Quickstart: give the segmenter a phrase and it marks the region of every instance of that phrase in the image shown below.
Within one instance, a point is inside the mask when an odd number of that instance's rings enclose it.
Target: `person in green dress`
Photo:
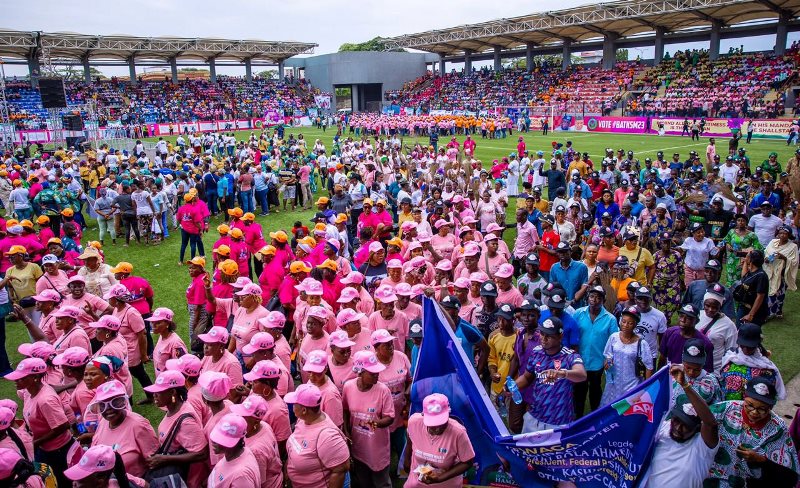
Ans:
[[[741,279],[742,264],[742,260],[750,251],[755,249],[762,250],[763,248],[758,239],[756,234],[748,229],[748,217],[744,214],[740,214],[735,217],[735,225],[734,229],[730,230],[722,241],[726,251],[726,264],[727,286],[731,287],[737,281]]]

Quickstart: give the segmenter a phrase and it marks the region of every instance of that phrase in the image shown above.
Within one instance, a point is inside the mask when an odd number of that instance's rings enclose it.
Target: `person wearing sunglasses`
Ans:
[[[711,411],[719,424],[719,450],[709,471],[709,481],[716,482],[713,486],[727,487],[745,486],[794,487],[797,482],[799,469],[797,453],[789,437],[789,430],[784,420],[772,410],[779,399],[775,384],[775,378],[771,376],[755,376],[748,381],[742,400],[724,401],[711,406]]]
[[[130,400],[124,385],[116,379],[100,385],[97,389],[95,397],[88,409],[101,417],[92,440],[92,446],[108,445],[114,447],[115,452],[120,455],[124,464],[126,471],[133,476],[142,477],[146,470],[145,460],[154,454],[158,446],[158,440],[154,430],[148,419],[130,410]]]

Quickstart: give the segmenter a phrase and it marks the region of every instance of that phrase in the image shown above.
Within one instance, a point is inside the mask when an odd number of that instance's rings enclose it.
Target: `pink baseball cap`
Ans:
[[[412,286],[412,297],[416,297],[420,296],[424,294],[427,287],[425,284],[419,284]]]
[[[409,265],[413,268],[418,268],[425,267],[427,262],[425,258],[422,256],[417,256],[409,261]]]
[[[464,289],[469,289],[471,285],[469,278],[460,277],[456,279],[454,283],[454,287]]]
[[[286,318],[284,314],[278,311],[271,311],[265,318],[259,319],[258,323],[261,328],[268,329],[282,329],[286,322]]]
[[[453,224],[452,223],[442,218],[442,219],[437,220],[434,225],[438,229],[445,226],[451,226],[452,228]]]
[[[314,279],[309,280],[305,280],[307,281],[304,286],[304,290],[307,295],[316,296],[322,296],[323,290],[322,283]]]
[[[56,353],[55,348],[49,343],[45,341],[38,341],[33,343],[23,343],[18,346],[18,352],[24,356],[29,357],[34,357],[46,360],[55,355]]]
[[[174,370],[169,370],[161,372],[156,379],[154,384],[144,388],[145,391],[151,393],[158,393],[173,388],[181,387],[185,386],[185,380],[184,376],[181,372]]]
[[[90,353],[82,347],[78,346],[74,346],[68,348],[53,358],[53,364],[57,366],[78,367],[88,364],[91,357]]]
[[[246,435],[247,431],[247,423],[242,416],[230,413],[222,417],[219,421],[213,428],[208,439],[217,444],[229,448],[236,446]]]
[[[392,259],[388,261],[387,266],[386,264],[387,269],[401,269],[403,268],[403,264],[401,260],[399,259]]]
[[[77,282],[85,284],[86,280],[80,275],[76,274],[69,278],[67,284],[75,283]]]
[[[332,332],[329,336],[329,345],[334,347],[345,348],[354,346],[356,343],[349,339],[349,337],[346,331],[340,329]]]
[[[16,465],[22,458],[18,451],[10,448],[0,448],[0,479],[6,479],[11,476]]]
[[[119,319],[113,316],[109,315],[103,315],[98,321],[89,323],[88,326],[92,328],[99,329],[99,328],[108,329],[114,331],[119,331],[121,327],[121,323]]]
[[[179,358],[166,360],[166,369],[179,372],[184,375],[190,377],[195,377],[199,375],[202,368],[202,361],[197,356],[190,354],[185,354]]]
[[[166,321],[172,322],[174,318],[174,313],[170,308],[160,307],[155,309],[153,313],[150,318],[144,319],[149,322]]]
[[[327,366],[328,358],[328,354],[322,350],[313,350],[308,353],[303,367],[303,371],[307,372],[320,373],[324,372]]]
[[[405,221],[400,227],[401,231],[405,232],[406,231],[413,229],[417,226],[417,223],[412,221]]]
[[[424,397],[422,412],[424,425],[430,427],[435,427],[443,425],[448,422],[450,414],[450,407],[448,398],[444,395],[438,393],[434,393]]]
[[[464,246],[464,253],[463,253],[465,257],[469,257],[479,255],[481,251],[480,246],[474,243],[470,242]]]
[[[73,306],[63,306],[53,312],[53,316],[56,318],[63,317],[67,317],[72,318],[77,320],[80,316],[81,312],[77,307]]]
[[[114,397],[128,395],[125,387],[119,380],[112,380],[98,386],[95,390],[95,396],[91,403],[95,403],[99,401],[104,401]]]
[[[475,224],[478,222],[475,218],[471,216],[468,216],[462,219],[462,224],[464,225]]]
[[[457,194],[453,196],[451,200],[453,204],[460,203],[464,201],[463,195]]]
[[[57,291],[52,289],[46,289],[41,291],[41,292],[37,294],[32,296],[33,299],[37,301],[49,302],[53,302],[57,303],[61,301],[61,297]]]
[[[360,320],[365,317],[365,314],[361,313],[349,308],[345,308],[338,313],[336,317],[336,322],[338,327],[342,327],[351,322],[355,321]]]
[[[412,288],[410,284],[404,282],[397,284],[394,288],[394,293],[399,296],[403,296],[410,297],[412,294]]]
[[[5,407],[0,407],[0,430],[5,430],[11,425],[15,418],[15,412],[9,408]]]
[[[417,240],[422,243],[429,242],[431,241],[432,237],[431,235],[426,232],[419,232],[417,236]]]
[[[253,295],[260,296],[262,292],[261,288],[258,284],[250,283],[245,286],[239,291],[235,293],[238,296],[242,296]]]
[[[111,298],[121,298],[130,295],[129,290],[122,284],[114,284],[103,296],[103,300],[108,300]]]
[[[18,406],[17,403],[12,400],[8,399],[0,399],[0,407],[9,408],[7,409],[11,410],[15,416],[18,410]]]
[[[73,466],[64,471],[64,475],[69,479],[75,481],[80,481],[96,473],[111,471],[114,467],[116,462],[115,453],[112,447],[107,445],[98,444],[85,451],[79,462]]]
[[[316,318],[322,320],[323,322],[327,321],[328,317],[328,310],[321,306],[311,306],[308,311],[308,316]]]
[[[267,401],[259,395],[250,394],[242,403],[231,405],[230,410],[231,413],[245,417],[252,417],[260,420],[264,418],[269,409]]]
[[[248,285],[254,283],[250,279],[246,277],[241,276],[237,278],[237,279],[232,285],[233,288],[241,289]]]
[[[500,238],[496,235],[491,233],[489,233],[485,236],[484,237],[484,242],[493,241],[493,240],[497,240]]]
[[[471,273],[469,277],[470,282],[475,282],[482,283],[489,280],[488,276],[485,272],[481,271],[477,272]]]
[[[346,287],[341,290],[340,296],[337,300],[337,303],[348,303],[352,301],[360,296],[359,291],[350,287]]]
[[[509,278],[513,276],[514,271],[513,264],[505,263],[500,265],[494,275],[499,278]]]
[[[390,334],[388,330],[384,329],[378,329],[373,331],[371,335],[371,342],[373,346],[377,344],[391,342],[397,338]]]
[[[420,249],[422,248],[422,244],[418,241],[412,241],[408,246],[407,250],[409,253],[414,250],[416,249]]]
[[[352,271],[339,281],[343,284],[360,284],[364,282],[364,275],[357,271]]]
[[[374,296],[376,300],[378,300],[383,303],[388,303],[396,301],[397,297],[390,285],[381,285],[375,292]]]
[[[493,222],[487,226],[486,232],[489,233],[496,231],[502,231],[504,228],[498,224]]]
[[[437,270],[444,271],[451,271],[453,268],[452,262],[448,259],[443,259],[437,263],[435,267]]]
[[[381,243],[377,241],[374,241],[369,244],[368,248],[368,252],[370,253],[374,253],[379,252],[383,250]]]
[[[360,370],[365,370],[374,373],[379,373],[385,370],[386,366],[379,362],[375,353],[369,350],[362,350],[356,352],[353,356],[353,370],[356,372],[360,372]]]
[[[233,386],[231,380],[226,373],[211,371],[206,371],[201,373],[198,379],[198,385],[200,386],[202,395],[205,400],[216,402],[221,401],[228,397],[228,395]]]
[[[251,355],[258,351],[275,348],[275,344],[273,336],[269,333],[265,332],[259,332],[254,334],[248,344],[244,345],[242,348],[242,352],[246,354]]]
[[[229,334],[225,327],[215,326],[210,329],[208,333],[203,334],[199,334],[198,337],[202,342],[207,343],[218,343],[225,344],[228,342]]]
[[[321,393],[318,387],[308,382],[297,387],[295,391],[287,393],[283,400],[288,404],[297,404],[308,407],[315,407],[320,405],[321,399]]]
[[[17,366],[15,370],[9,373],[4,376],[5,379],[14,381],[34,374],[45,374],[47,367],[46,363],[40,358],[30,357],[22,360]]]
[[[281,370],[275,362],[271,360],[263,360],[258,362],[257,362],[250,372],[243,375],[244,379],[248,381],[253,381],[261,379],[279,378],[281,374]]]

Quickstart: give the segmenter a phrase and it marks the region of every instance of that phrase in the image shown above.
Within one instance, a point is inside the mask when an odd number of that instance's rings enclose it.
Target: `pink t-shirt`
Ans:
[[[103,344],[92,357],[107,356],[113,356],[121,360],[123,364],[118,371],[112,373],[112,378],[116,379],[125,385],[127,394],[132,395],[133,389],[132,380],[129,368],[128,348],[124,339],[119,335],[112,340]]]
[[[0,439],[0,448],[9,449],[18,453],[28,459],[33,459],[34,454],[33,443],[33,439],[30,433],[29,434],[25,428],[15,428],[13,429],[22,442],[25,452],[21,452],[14,441],[12,440],[10,436],[6,436],[2,439]]]
[[[223,407],[219,412],[213,413],[211,415],[203,425],[203,429],[206,439],[209,439],[212,430],[222,417],[229,413],[232,402],[225,400],[223,402]],[[208,463],[212,468],[224,457],[220,454],[216,454],[209,443],[208,449],[209,453]]]
[[[81,312],[78,318],[78,323],[86,332],[89,338],[94,338],[95,334],[95,329],[88,327],[89,323],[96,320],[85,311],[85,306],[89,305],[96,316],[100,316],[102,312],[106,310],[109,306],[108,302],[95,295],[85,292],[80,298],[76,299],[70,294],[65,296],[60,305],[61,306],[73,306],[79,309]]]
[[[324,385],[319,388],[321,395],[321,409],[331,420],[336,426],[341,428],[343,424],[343,411],[341,393],[331,379],[326,377],[326,381]]]
[[[22,390],[23,408],[23,417],[33,436],[34,440],[43,436],[58,427],[68,422],[61,400],[51,386],[44,384],[38,394],[32,397],[28,394],[27,390]],[[40,445],[44,451],[53,451],[62,447],[73,439],[68,429]]]
[[[279,453],[276,439],[271,427],[267,423],[262,421],[260,424],[260,430],[255,434],[245,439],[247,447],[252,451],[258,462],[260,468],[261,484],[261,488],[281,488],[283,484],[282,462]]]
[[[298,358],[299,367],[301,368],[301,376],[303,382],[308,382],[309,373],[302,371],[302,367],[306,360],[309,353],[315,350],[321,350],[325,351],[328,347],[328,334],[323,331],[322,336],[317,339],[313,338],[310,334],[307,334],[303,337],[299,351]]]
[[[222,372],[228,375],[234,387],[238,385],[244,384],[243,378],[242,367],[237,358],[227,350],[224,350],[222,357],[217,361],[215,362],[211,356],[204,356],[201,362],[201,373],[208,371]]]
[[[183,230],[191,234],[199,234],[203,224],[203,219],[202,212],[196,207],[189,204],[180,207],[176,214],[176,218]]]
[[[369,317],[368,326],[370,331],[373,332],[378,329],[386,329],[396,338],[394,342],[395,349],[399,351],[405,351],[405,342],[408,335],[409,325],[409,318],[402,312],[395,310],[394,315],[391,319],[387,320],[382,317],[379,311],[373,312]]]
[[[252,452],[246,446],[243,452],[237,457],[230,461],[223,457],[214,467],[208,479],[208,488],[231,488],[256,487],[261,486],[262,481],[260,474],[261,470],[258,461]]]
[[[213,326],[227,327],[230,316],[238,309],[238,304],[231,298],[216,298],[214,302],[206,302],[206,308],[212,315]]]
[[[180,448],[184,449],[188,452],[195,453],[204,451],[207,447],[207,440],[204,434],[201,426],[197,419],[197,415],[193,407],[185,402],[175,414],[165,416],[160,423],[157,430],[159,445],[163,442],[177,420],[182,414],[192,414],[183,421],[171,446],[170,451],[175,451]],[[188,486],[201,486],[202,479],[206,477],[208,472],[205,462],[190,464]]]
[[[235,313],[231,333],[236,343],[236,351],[241,353],[242,347],[249,343],[250,339],[259,331],[258,320],[265,317],[270,313],[262,306],[258,306],[252,313],[247,311],[244,307],[239,307]]]
[[[85,383],[82,381],[78,381],[75,387],[70,394],[69,403],[71,409],[75,415],[81,415],[84,421],[97,421],[99,416],[86,411],[88,406],[94,399],[95,395],[95,390],[89,390]]]
[[[452,250],[459,245],[459,241],[458,237],[451,233],[443,237],[438,234],[433,235],[430,242],[435,251],[444,258],[448,257],[452,254]]]
[[[62,352],[70,347],[81,347],[91,354],[92,350],[90,340],[86,332],[79,326],[77,325],[65,333],[54,343],[54,347],[57,353]]]
[[[202,397],[201,389],[197,384],[188,389],[187,402],[192,408],[197,415],[201,425],[205,425],[211,416],[211,412],[207,405],[204,401]]]
[[[362,323],[362,328],[360,332],[354,336],[348,338],[356,344],[350,348],[353,353],[363,350],[367,350],[372,351],[373,347],[371,341],[371,332],[368,327],[368,324]],[[368,320],[365,316],[364,321]]]
[[[187,289],[186,295],[187,303],[191,305],[202,305],[206,303],[206,298],[205,287],[202,274],[193,278],[192,281]]]
[[[384,371],[379,374],[379,381],[387,386],[390,390],[396,414],[395,421],[390,428],[391,433],[402,426],[404,420],[400,414],[405,406],[406,403],[405,396],[406,383],[411,381],[410,366],[410,362],[407,356],[402,352],[395,350],[391,360]]]
[[[122,457],[127,473],[141,478],[147,470],[145,460],[154,454],[159,447],[159,443],[154,430],[148,419],[135,412],[128,411],[126,417],[118,427],[112,429],[107,420],[101,418],[92,441],[92,446],[103,445],[111,446]]]
[[[317,488],[326,486],[332,468],[341,465],[349,459],[350,455],[347,443],[342,433],[329,418],[325,417],[322,421],[309,425],[301,420],[297,421],[294,432],[287,442],[287,474],[294,488]]]
[[[300,183],[310,183],[310,178],[311,168],[307,165],[303,165],[298,168],[297,173]]]
[[[292,351],[291,347],[285,337],[281,336],[280,338],[275,341],[274,355],[282,362],[285,368],[290,369],[291,367],[291,355]]]
[[[395,412],[390,390],[387,386],[379,382],[366,391],[359,391],[357,384],[358,380],[354,379],[345,383],[342,394],[343,409],[349,411],[350,427],[352,443],[352,456],[366,465],[373,471],[380,471],[390,464],[390,428],[373,428],[369,423],[380,417],[395,417]]]
[[[153,356],[153,361],[156,374],[166,370],[166,360],[177,358],[187,353],[187,347],[181,338],[177,333],[172,332],[165,338],[159,337],[154,347]]]
[[[277,293],[286,273],[285,269],[274,257],[270,262],[265,265],[262,273],[259,277],[259,283],[262,288],[262,300],[265,305],[275,292]]]
[[[512,304],[515,308],[520,306],[524,299],[518,289],[512,285],[508,290],[503,291],[498,286],[498,295],[496,301],[498,303],[507,303]]]
[[[408,435],[412,442],[413,448],[410,470],[412,474],[419,466],[427,464],[435,468],[436,472],[443,472],[448,470],[458,463],[470,461],[475,455],[465,428],[452,418],[448,422],[448,426],[442,434],[437,436],[430,436],[423,422],[422,415],[418,413],[411,416],[408,423]],[[441,483],[427,484],[421,483],[416,475],[411,474],[405,484],[406,488],[428,487],[447,488],[460,488],[463,483],[463,478],[459,476]]]
[[[328,363],[329,370],[334,383],[334,384],[341,393],[345,383],[350,380],[356,378],[356,375],[353,371],[353,366],[352,359],[349,359],[344,365],[337,365],[334,363],[332,358],[329,358]]]
[[[127,305],[121,310],[114,308],[112,315],[121,320],[121,326],[119,333],[124,339],[128,349],[128,362],[130,366],[136,366],[142,363],[141,351],[139,345],[139,335],[145,331],[145,326],[143,318],[139,311],[130,305]]]
[[[55,327],[55,317],[51,312],[50,314],[42,316],[40,321],[39,326],[46,338],[47,342],[54,344],[58,338],[60,338],[63,334],[63,332]]]
[[[36,281],[36,290],[37,294],[41,293],[44,290],[50,289],[58,292],[65,296],[68,292],[67,285],[69,278],[63,270],[58,270],[58,272],[55,276],[45,273]]]
[[[154,294],[152,287],[146,279],[136,276],[130,276],[118,282],[127,288],[133,300],[128,303],[143,315],[149,314],[151,312],[150,307],[147,301],[147,298],[152,298]]]
[[[278,442],[285,441],[291,435],[291,431],[288,407],[281,397],[275,394],[272,399],[267,399],[268,407],[268,411],[263,420],[269,424]]]

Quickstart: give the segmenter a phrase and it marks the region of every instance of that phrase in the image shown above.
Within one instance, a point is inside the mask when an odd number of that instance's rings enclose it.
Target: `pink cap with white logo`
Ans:
[[[308,308],[308,317],[313,317],[318,319],[324,322],[328,320],[328,310],[321,306],[313,306]]]
[[[222,417],[219,421],[213,428],[209,436],[210,441],[227,448],[232,448],[238,444],[247,434],[247,423],[241,416],[231,413]]]
[[[144,319],[149,322],[168,321],[173,321],[174,317],[174,313],[170,308],[160,307],[155,309],[153,313],[150,318]]]
[[[61,301],[61,297],[57,291],[52,289],[46,289],[41,291],[41,292],[31,297],[35,300],[38,301],[54,302],[57,303]]]
[[[252,417],[261,420],[267,413],[269,409],[267,401],[259,395],[250,394],[241,404],[235,404],[230,407],[230,412],[243,417]]]
[[[260,296],[262,292],[261,288],[258,284],[252,283],[245,286],[239,291],[234,294],[240,296],[244,296],[251,295]]]
[[[109,315],[103,315],[98,321],[88,323],[89,327],[97,329],[106,329],[114,331],[119,331],[121,327],[121,321],[116,317]]]
[[[396,337],[392,335],[388,330],[384,329],[378,329],[373,331],[371,335],[371,341],[374,346],[381,343],[386,343],[394,341]]]
[[[322,296],[323,290],[322,283],[314,279],[304,281],[305,285],[304,286],[304,290],[307,295],[316,296]]]
[[[252,370],[250,372],[243,375],[244,379],[248,381],[253,381],[263,379],[278,378],[281,374],[281,370],[275,362],[271,360],[263,360],[256,363]]]
[[[122,298],[130,295],[129,290],[122,284],[114,284],[108,291],[108,292],[103,295],[103,299],[108,300],[112,298]]]
[[[442,259],[437,263],[435,267],[437,270],[444,271],[451,271],[453,268],[452,262],[448,259]]]
[[[352,347],[356,343],[349,339],[347,332],[343,330],[336,330],[331,333],[329,337],[329,345],[333,347],[343,348]]]
[[[83,455],[77,464],[64,471],[64,475],[69,479],[75,481],[80,481],[96,473],[111,471],[114,467],[116,462],[115,453],[112,447],[107,445],[99,444],[88,449]]]
[[[364,282],[364,275],[361,273],[356,271],[352,271],[342,278],[340,282],[343,284],[360,284]]]
[[[226,373],[214,371],[206,371],[201,373],[198,379],[198,384],[201,389],[201,393],[204,399],[208,401],[215,402],[221,401],[228,397],[228,395],[233,386],[231,380]]]
[[[62,306],[53,313],[54,318],[67,317],[72,318],[77,320],[81,314],[81,310],[74,306]]]
[[[202,368],[202,361],[197,356],[190,354],[186,354],[176,359],[170,359],[166,361],[166,369],[168,370],[177,371],[188,377],[195,377],[199,375]]]
[[[346,287],[341,290],[340,296],[337,300],[337,303],[347,303],[351,302],[357,298],[359,298],[359,292],[355,289],[350,287]]]
[[[401,269],[403,268],[403,264],[401,260],[399,259],[390,259],[386,265],[387,269]]]
[[[181,387],[185,386],[185,380],[184,376],[181,372],[173,370],[166,370],[159,374],[154,384],[144,388],[144,390],[150,393],[158,393],[173,388]]]
[[[11,425],[15,418],[15,412],[10,409],[6,407],[0,407],[0,430],[5,430]]]
[[[465,257],[470,257],[479,255],[481,251],[480,246],[472,242],[468,242],[464,247],[464,251],[463,253]]]
[[[269,333],[265,332],[258,332],[252,336],[250,342],[242,347],[242,352],[245,354],[251,355],[258,351],[275,348],[275,344],[273,336]]]
[[[313,350],[308,353],[303,367],[303,371],[307,372],[320,373],[324,372],[327,366],[328,359],[328,355],[325,351],[319,350]]]
[[[513,276],[514,270],[513,265],[506,263],[500,265],[494,275],[499,278],[509,278]]]
[[[397,297],[394,292],[390,285],[381,285],[375,292],[374,296],[376,300],[380,301],[382,303],[388,303],[396,301]]]
[[[53,358],[53,364],[57,366],[78,367],[87,365],[92,355],[85,349],[79,346],[74,346],[68,348]]]
[[[408,297],[412,296],[412,288],[410,284],[403,282],[395,285],[394,289],[394,293],[399,296],[404,296]]]
[[[271,311],[265,318],[259,319],[258,323],[261,329],[282,329],[286,322],[286,316],[282,312],[276,311]]]
[[[40,358],[30,357],[19,362],[15,370],[9,373],[4,376],[5,379],[14,381],[35,374],[45,374],[47,367],[46,363]]]
[[[47,360],[56,354],[55,348],[49,343],[45,341],[39,341],[32,343],[23,343],[18,346],[18,352],[24,356],[29,357],[33,357]]]
[[[338,327],[343,327],[351,322],[355,321],[360,320],[366,316],[363,313],[357,312],[355,310],[348,308],[343,309],[337,314],[336,321]]]
[[[454,283],[454,287],[462,289],[469,289],[471,285],[469,279],[464,277],[460,277],[456,279]]]
[[[227,330],[223,327],[219,326],[215,326],[210,329],[208,333],[203,334],[199,334],[198,337],[202,342],[207,343],[218,343],[225,344],[228,342],[229,334]]]
[[[353,355],[353,368],[357,373],[361,370],[365,370],[376,374],[385,370],[386,366],[378,361],[377,357],[373,351],[367,350],[364,350],[358,351]]]
[[[424,426],[435,427],[443,425],[448,422],[450,414],[450,407],[448,398],[444,395],[437,393],[428,395],[424,398],[422,410]]]
[[[95,403],[99,401],[104,401],[119,396],[127,395],[125,386],[119,380],[112,380],[98,386],[95,390],[95,396],[91,403]]]
[[[320,405],[321,399],[321,393],[318,387],[310,383],[306,383],[298,386],[294,392],[290,392],[284,397],[284,401],[288,404],[297,404],[308,407],[315,407]]]

